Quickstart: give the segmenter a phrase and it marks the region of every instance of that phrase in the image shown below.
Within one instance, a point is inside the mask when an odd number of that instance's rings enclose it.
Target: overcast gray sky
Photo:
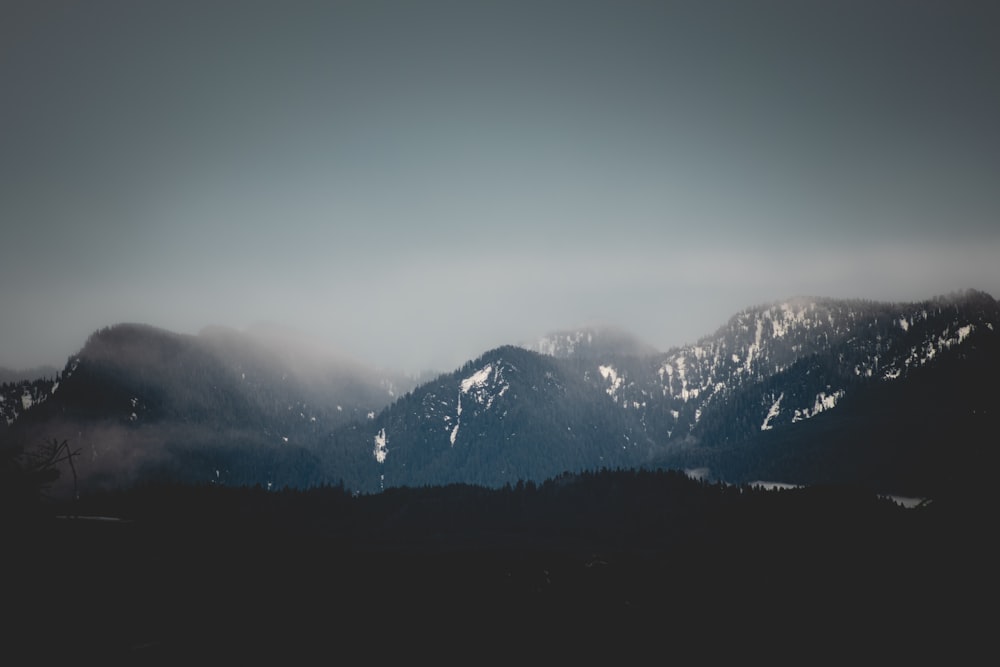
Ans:
[[[583,324],[617,324],[663,350],[707,335],[742,307],[800,294],[910,301],[970,286],[1000,294],[1000,4],[903,1],[475,2],[27,1],[0,4],[0,366],[62,365],[99,326],[134,320],[193,334],[209,323],[243,327],[259,321],[278,321],[317,336],[366,361],[410,370],[449,369],[493,346]]]

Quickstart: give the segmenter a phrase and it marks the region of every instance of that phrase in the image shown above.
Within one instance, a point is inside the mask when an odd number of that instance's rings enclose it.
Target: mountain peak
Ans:
[[[969,288],[948,293],[934,298],[933,301],[968,306],[976,306],[994,308],[998,303],[991,294],[981,290]]]
[[[614,356],[643,357],[656,355],[660,352],[630,332],[611,326],[592,326],[575,329],[563,330],[550,333],[531,343],[521,345],[526,349],[557,358],[587,360],[602,359],[610,355]]]

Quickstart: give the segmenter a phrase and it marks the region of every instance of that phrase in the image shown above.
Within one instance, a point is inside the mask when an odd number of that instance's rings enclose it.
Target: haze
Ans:
[[[710,333],[740,308],[800,294],[909,301],[971,286],[1000,296],[1000,42],[997,4],[978,2],[468,2],[54,2],[35,0],[0,6],[0,366],[62,365],[99,326],[139,321],[191,334],[212,323],[240,328],[265,320],[295,327],[369,363],[408,370],[449,369],[495,345],[531,340],[551,330],[587,324],[616,324],[663,350]]]

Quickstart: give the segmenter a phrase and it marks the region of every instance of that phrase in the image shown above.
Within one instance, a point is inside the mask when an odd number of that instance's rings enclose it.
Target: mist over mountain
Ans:
[[[0,384],[5,383],[12,383],[35,380],[41,378],[53,377],[59,373],[59,369],[53,366],[40,366],[40,367],[21,369],[15,369],[0,367]]]
[[[627,331],[609,326],[581,328],[550,333],[530,343],[520,345],[527,349],[559,358],[598,359],[608,355],[623,356],[650,356],[656,354],[658,350]]]
[[[80,477],[100,485],[117,486],[147,479],[169,479],[200,483],[303,485],[325,481],[324,468],[314,452],[331,431],[351,421],[363,419],[388,404],[410,379],[369,369],[350,359],[332,356],[275,337],[212,327],[197,336],[178,334],[146,325],[121,324],[95,332],[56,380],[4,386],[2,405],[8,426],[5,439],[22,447],[53,439],[70,441],[81,453],[76,467]]]
[[[613,328],[569,330],[545,336],[526,346],[500,346],[428,381],[372,369],[275,326],[244,332],[213,326],[192,337],[142,325],[120,325],[96,331],[56,378],[2,384],[3,443],[24,447],[42,441],[66,439],[81,451],[77,472],[88,483],[114,487],[151,479],[273,487],[339,483],[358,491],[461,482],[493,487],[599,468],[684,468],[726,482],[859,483],[887,492],[929,497],[955,482],[957,469],[981,468],[990,453],[986,435],[995,427],[999,392],[993,380],[1000,369],[1000,307],[990,294],[969,290],[919,302],[895,303],[802,296],[746,308],[696,342],[661,353],[627,333]]]
[[[420,2],[191,0],[3,1],[0,13],[0,364],[0,428],[0,494],[5,650],[15,664],[304,663],[358,656],[381,663],[404,659],[586,662],[705,662],[792,657],[797,663],[976,664],[991,653],[996,504],[1000,336],[1000,3],[881,0],[750,2],[745,0]]]

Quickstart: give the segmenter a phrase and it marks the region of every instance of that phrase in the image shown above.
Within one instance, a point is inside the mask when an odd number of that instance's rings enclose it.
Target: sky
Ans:
[[[0,4],[0,367],[62,366],[96,328],[136,321],[190,334],[212,324],[242,328],[269,321],[296,328],[364,362],[410,371],[449,370],[497,345],[530,341],[550,331],[589,325],[618,325],[663,351],[710,334],[741,308],[800,295],[915,301],[967,287],[1000,295],[1000,13],[997,3],[898,1],[681,2],[413,1],[303,2],[3,0]]]

